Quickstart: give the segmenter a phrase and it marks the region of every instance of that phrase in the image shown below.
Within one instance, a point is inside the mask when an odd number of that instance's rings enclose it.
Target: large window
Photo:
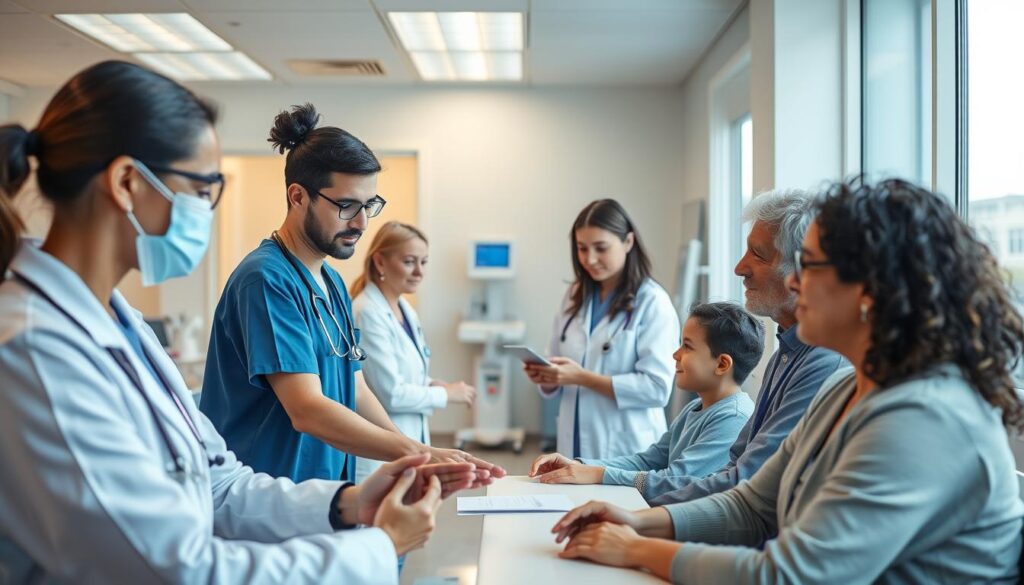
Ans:
[[[923,184],[931,184],[932,169],[932,0],[863,0],[861,5],[862,127],[862,169],[873,180],[889,177],[899,177]]]
[[[734,178],[733,183],[734,197],[738,198],[740,208],[744,207],[751,199],[753,195],[753,125],[751,116],[748,112],[734,122],[732,135],[733,155],[731,162],[734,168],[733,173]]]
[[[1021,73],[1021,64],[1024,59],[1024,36],[1020,29],[1024,19],[1024,0],[969,0],[966,4],[967,153],[967,217],[979,234],[988,239],[1020,301],[1024,296],[1024,149],[1021,145],[1024,137],[1024,77]]]

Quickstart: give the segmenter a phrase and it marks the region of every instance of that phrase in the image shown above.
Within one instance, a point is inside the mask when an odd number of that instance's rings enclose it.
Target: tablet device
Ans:
[[[523,362],[527,364],[537,364],[547,366],[553,366],[549,361],[529,347],[521,345],[505,345],[503,349],[507,350],[517,357]]]

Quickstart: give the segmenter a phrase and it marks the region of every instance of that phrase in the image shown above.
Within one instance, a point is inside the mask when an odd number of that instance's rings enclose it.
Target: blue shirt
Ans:
[[[592,294],[591,301],[591,317],[589,327],[591,334],[599,323],[608,313],[614,293],[609,293],[602,302],[600,296],[600,289],[595,288]]]
[[[591,294],[591,317],[589,327],[590,334],[607,314],[614,294],[609,293],[603,301],[600,299],[600,288],[595,288]],[[575,411],[573,437],[573,457],[578,458],[581,451],[580,445],[579,416],[579,399],[577,394],[577,399],[575,403]]]
[[[730,461],[719,472],[707,477],[688,477],[681,481],[682,487],[661,494],[651,500],[652,505],[685,502],[730,489],[742,480],[749,479],[779,447],[803,415],[811,401],[828,378],[847,363],[842,357],[829,350],[804,344],[797,338],[795,326],[777,333],[779,348],[770,360],[757,399],[755,414],[748,421],[730,449]]]
[[[605,459],[582,459],[585,464],[605,467],[603,483],[607,485],[634,485],[647,500],[678,487],[690,477],[705,477],[721,469],[729,460],[729,449],[754,410],[754,403],[745,392],[739,391],[703,409],[701,399],[694,400],[687,404],[657,443],[640,453]]]
[[[267,375],[277,373],[307,373],[319,376],[323,395],[355,411],[355,372],[361,368],[359,362],[335,356],[312,305],[308,284],[321,299],[325,294],[302,263],[291,264],[272,240],[263,240],[260,245],[243,260],[231,275],[215,312],[200,407],[242,462],[256,470],[298,482],[312,478],[354,480],[354,461],[346,467],[349,456],[314,437],[297,431],[267,380]],[[327,285],[331,310],[341,327],[346,328],[346,315],[351,316],[351,301],[341,277],[325,263],[321,273]],[[322,318],[335,345],[343,351],[348,348],[330,315],[324,313],[324,304],[318,302]]]
[[[163,379],[158,376],[154,367],[151,361],[143,348],[141,340],[135,330],[130,323],[129,317],[121,312],[114,303],[109,304],[116,316],[115,323],[121,331],[140,360],[146,367],[151,376],[158,384],[163,385]]]
[[[415,347],[419,350],[419,346],[417,342],[415,334],[412,328],[411,322],[404,310],[400,307],[399,309],[402,315],[402,327],[405,332],[412,342]]]

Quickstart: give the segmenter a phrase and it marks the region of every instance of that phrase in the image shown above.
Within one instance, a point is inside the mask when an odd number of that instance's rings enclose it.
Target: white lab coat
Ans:
[[[416,339],[415,344],[392,311],[385,296],[374,283],[368,282],[365,288],[353,301],[353,313],[356,325],[361,331],[361,345],[367,354],[367,359],[361,364],[366,382],[388,413],[392,421],[405,436],[430,445],[428,418],[435,410],[447,406],[447,391],[442,387],[430,385],[429,368],[430,350],[426,343],[417,313],[405,299],[400,298],[399,303]],[[356,479],[359,483],[382,463],[376,460],[357,458]]]
[[[142,318],[116,291],[111,301],[131,319],[145,349],[195,422],[211,456],[224,456],[224,464],[212,467],[171,398],[138,357],[114,321],[76,273],[32,244],[23,243],[12,265],[84,326],[84,331],[23,282],[10,278],[0,286],[0,465],[0,571],[27,567],[57,581],[81,583],[321,583],[397,583],[396,553],[390,539],[378,528],[333,532],[328,521],[329,503],[341,483],[313,479],[299,484],[257,473],[237,460],[205,416],[198,411],[178,371]],[[166,445],[142,394],[106,350],[110,346],[126,352],[175,448],[183,455],[188,475],[175,477]]]
[[[610,320],[607,314],[590,333],[591,303],[588,298],[574,319],[566,313],[570,305],[570,287],[554,320],[552,339],[548,347],[548,355],[568,357],[580,363],[583,368],[612,378],[615,400],[608,398],[591,389],[579,386],[564,386],[552,393],[540,392],[542,397],[561,400],[558,418],[557,450],[565,456],[573,456],[573,435],[578,399],[580,420],[580,458],[606,458],[637,453],[655,443],[667,429],[664,410],[674,386],[675,363],[672,356],[681,342],[679,319],[668,295],[660,285],[648,278],[638,291],[631,320],[622,311]],[[610,338],[612,343],[606,353],[602,348]]]

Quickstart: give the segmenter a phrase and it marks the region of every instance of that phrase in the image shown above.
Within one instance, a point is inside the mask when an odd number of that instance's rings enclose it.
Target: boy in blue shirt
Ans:
[[[683,329],[683,343],[674,355],[676,362],[676,386],[696,393],[700,397],[685,406],[659,441],[641,453],[606,459],[569,459],[558,453],[543,455],[534,461],[529,474],[543,483],[634,485],[647,500],[679,487],[685,480],[714,474],[729,461],[729,449],[753,412],[753,402],[740,387],[761,358],[764,347],[764,325],[736,303],[706,303],[693,308]]]

